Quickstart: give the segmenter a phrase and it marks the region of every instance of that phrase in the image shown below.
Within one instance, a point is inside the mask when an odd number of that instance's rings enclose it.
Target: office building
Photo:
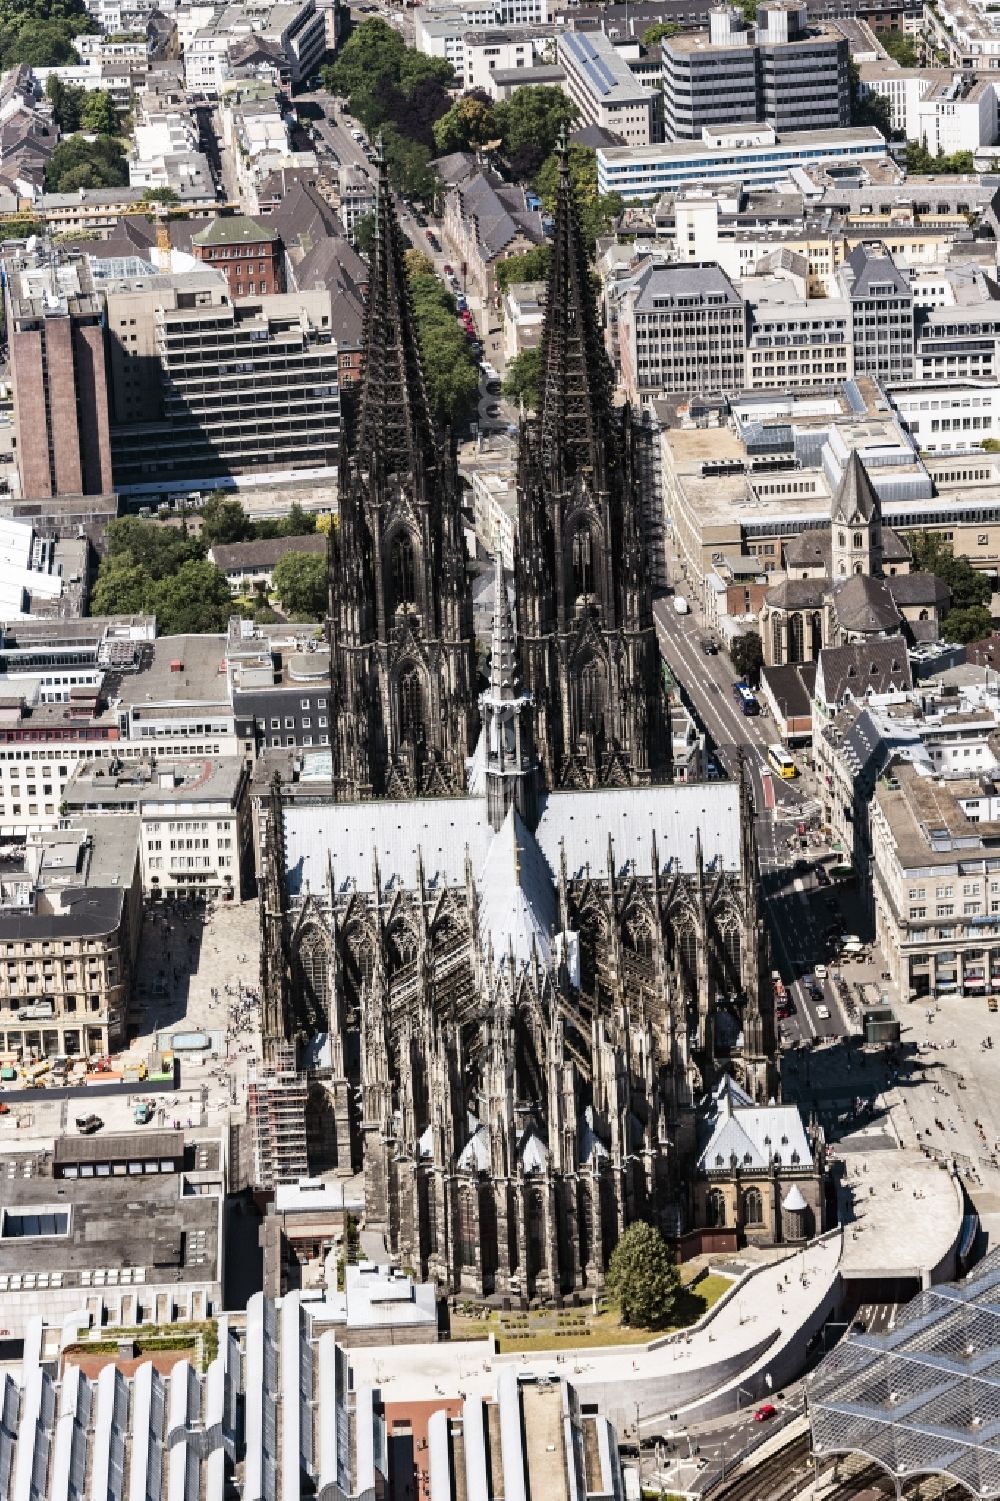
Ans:
[[[216,216],[192,237],[191,250],[196,260],[222,272],[226,277],[233,299],[279,293],[284,290],[281,240],[276,231],[244,215]]]
[[[251,824],[248,792],[249,768],[241,757],[201,758],[180,762],[161,759],[81,761],[62,791],[61,808],[65,815],[86,822],[98,817],[136,817],[140,818],[143,890],[147,897],[199,901],[240,901],[248,892],[252,878]]]
[[[738,12],[723,4],[709,12],[709,32],[689,32],[661,39],[664,136],[666,141],[699,140],[705,128],[712,130],[742,123],[766,123],[779,132],[833,130],[851,123],[847,40],[832,30],[811,26],[805,5],[776,3],[759,6],[756,27],[748,30]]]
[[[0,876],[0,1050],[27,1057],[92,1056],[119,1050],[125,1041],[127,1008],[132,986],[142,918],[139,819],[94,820],[53,831],[29,834],[22,842],[5,846]]]
[[[651,266],[642,272],[620,306],[618,328],[622,378],[632,400],[640,400],[645,393],[738,392],[744,385],[746,346],[746,307],[730,281],[717,266]]]
[[[108,285],[107,316],[113,399],[112,449],[116,487],[152,485],[160,491],[224,475],[266,472],[291,475],[300,470],[333,472],[338,459],[340,415],[337,344],[332,333],[332,294],[319,289],[233,300],[225,279],[209,269],[188,274],[145,276]]]
[[[578,108],[582,123],[598,126],[612,134],[625,145],[645,146],[656,138],[657,117],[655,91],[637,80],[624,59],[604,32],[566,31],[558,40],[558,60],[565,73],[565,90]]]
[[[850,127],[823,131],[797,131],[779,135],[770,125],[722,125],[712,128],[704,126],[697,141],[679,140],[646,147],[597,147],[598,187],[601,194],[619,192],[627,202],[645,200],[684,186],[708,187],[720,183],[767,187],[783,182],[794,168],[814,166],[840,167],[885,163],[888,151],[882,134],[874,127]]]
[[[749,329],[746,358],[745,385],[746,390],[799,390],[813,388],[828,389],[840,385],[854,374],[851,307],[848,301],[830,298],[806,298],[785,278],[769,276],[744,279],[738,287],[747,304]]]
[[[112,487],[107,380],[101,303],[86,258],[46,251],[43,255],[21,254],[4,259],[5,307],[13,387],[17,462],[22,495],[31,499],[68,495],[108,493]]]
[[[843,294],[850,302],[855,373],[870,375],[883,382],[910,381],[914,371],[915,319],[912,291],[908,280],[896,266],[884,243],[873,241],[857,244],[843,262],[838,279]]]
[[[223,1271],[222,1203],[227,1182],[221,1140],[202,1138],[188,1147],[181,1132],[148,1127],[141,1133],[58,1136],[53,1150],[32,1152],[23,1144],[6,1148],[0,1162],[0,1318],[10,1337],[37,1349],[43,1320],[61,1344],[57,1331],[66,1324],[68,1342],[104,1327],[166,1333],[167,1327],[189,1319],[202,1327],[221,1310]],[[21,1495],[6,1468],[5,1498]],[[10,1428],[5,1436],[5,1462],[13,1456]],[[92,1108],[81,1099],[76,1110]],[[70,1355],[70,1371],[79,1372]]]
[[[328,747],[330,743],[330,666],[328,654],[319,648],[314,631],[296,626],[254,626],[236,617],[231,623],[227,647],[227,670],[237,733],[244,748],[256,754],[264,749]]]

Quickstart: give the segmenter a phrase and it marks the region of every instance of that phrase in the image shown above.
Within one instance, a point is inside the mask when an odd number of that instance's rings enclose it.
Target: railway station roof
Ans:
[[[984,1501],[1000,1496],[1000,1249],[991,1252],[963,1282],[926,1288],[899,1313],[894,1330],[876,1335],[851,1329],[806,1381],[814,1450],[818,1456],[854,1453],[871,1459],[899,1483],[916,1476],[944,1475]]]

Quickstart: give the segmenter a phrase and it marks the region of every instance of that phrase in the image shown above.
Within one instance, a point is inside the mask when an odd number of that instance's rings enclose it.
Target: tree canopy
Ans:
[[[437,151],[442,154],[476,149],[499,137],[498,125],[489,98],[477,92],[471,92],[461,96],[433,125],[434,139]]]
[[[905,534],[911,552],[913,570],[936,574],[951,590],[951,606],[953,611],[987,605],[991,595],[991,584],[988,575],[975,569],[967,557],[955,557],[952,545],[935,532],[923,530]]]
[[[496,274],[497,284],[502,297],[510,286],[518,283],[547,280],[551,259],[551,245],[547,242],[521,254],[508,257],[498,263]]]
[[[77,134],[58,142],[45,169],[45,186],[49,192],[67,192],[82,188],[125,186],[128,182],[128,166],[121,144],[111,137],[103,136],[92,142]]]
[[[655,1227],[637,1220],[624,1231],[611,1256],[606,1281],[607,1291],[618,1305],[623,1323],[652,1330],[663,1328],[669,1321],[675,1307],[680,1289],[679,1273],[664,1239]]]
[[[207,546],[236,543],[248,540],[254,535],[254,528],[240,500],[228,498],[221,492],[216,492],[208,497],[200,511],[200,536]]]
[[[325,555],[288,552],[277,563],[272,574],[273,586],[286,616],[312,620],[322,619],[327,609],[327,561]]]
[[[540,347],[524,350],[511,361],[507,368],[502,387],[503,395],[516,406],[523,401],[525,408],[537,409],[540,395],[542,367]]]
[[[161,634],[223,631],[233,610],[232,596],[224,574],[204,557],[205,543],[199,538],[188,537],[183,530],[129,517],[109,523],[106,549],[91,598],[91,609],[94,614],[155,613]]]
[[[564,127],[568,129],[577,121],[578,107],[556,86],[538,86],[517,88],[508,99],[493,106],[493,116],[502,145],[501,150],[514,177],[520,180],[530,179],[554,148]]]
[[[34,67],[62,66],[80,61],[73,43],[77,35],[100,30],[98,24],[90,17],[82,0],[0,0],[0,69],[6,69],[19,63],[26,63]]]
[[[590,148],[576,145],[569,148],[569,173],[582,233],[592,255],[598,237],[607,233],[623,211],[624,203],[619,193],[600,195],[598,191],[596,152]],[[546,160],[537,174],[536,188],[548,211],[553,212],[555,207],[559,177],[559,159],[554,151]]]
[[[423,367],[430,400],[436,419],[443,425],[457,425],[469,416],[478,394],[479,382],[478,360],[458,321],[455,300],[434,274],[418,269],[415,274],[407,273]]]
[[[984,639],[992,634],[992,617],[989,609],[983,605],[959,609],[952,609],[944,619],[941,626],[941,635],[944,640],[966,644]]]
[[[862,93],[859,67],[853,62],[849,63],[850,79],[851,121],[855,126],[872,126],[880,130],[888,140],[893,134],[890,103],[888,99],[874,92]]]
[[[673,36],[683,31],[681,25],[675,22],[659,22],[651,25],[642,33],[641,42],[643,46],[648,48],[657,44],[664,38]]]
[[[958,151],[948,156],[941,150],[936,155],[931,153],[923,142],[908,141],[905,150],[905,166],[908,174],[935,175],[950,175],[971,174],[974,170],[974,154],[970,151]]]
[[[734,637],[730,649],[730,656],[735,670],[751,687],[756,688],[759,684],[761,668],[764,664],[763,648],[760,635],[755,630]]]
[[[87,93],[81,109],[80,118],[80,126],[82,130],[102,136],[115,136],[120,129],[120,121],[118,111],[111,94],[104,90],[94,90]]]
[[[883,30],[879,32],[878,40],[887,53],[902,67],[911,68],[919,66],[920,60],[918,42],[917,38],[900,31]]]

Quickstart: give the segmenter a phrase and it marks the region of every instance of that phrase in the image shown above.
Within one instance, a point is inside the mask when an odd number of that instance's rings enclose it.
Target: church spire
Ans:
[[[388,166],[380,141],[378,145],[374,243],[370,263],[364,334],[365,360],[354,449],[360,467],[378,471],[383,476],[415,477],[434,466],[436,455],[435,433],[420,358],[404,268],[401,239],[388,178]]]
[[[495,597],[491,643],[490,686],[479,699],[486,738],[486,781],[488,817],[494,830],[500,830],[512,802],[529,828],[534,828],[537,818],[536,762],[528,710],[533,700],[521,688],[514,628],[498,544],[495,565]]]
[[[579,225],[570,175],[568,147],[564,131],[558,144],[559,178],[545,318],[542,336],[542,389],[539,417],[541,454],[562,465],[567,479],[579,471],[589,472],[597,488],[603,488],[607,445],[613,429],[610,420],[610,371],[601,340],[586,251]]]

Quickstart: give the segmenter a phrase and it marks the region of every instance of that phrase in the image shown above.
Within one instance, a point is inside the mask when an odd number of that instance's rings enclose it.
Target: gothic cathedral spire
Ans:
[[[518,476],[517,600],[522,681],[534,704],[534,739],[546,788],[643,783],[668,776],[669,758],[658,645],[653,622],[645,543],[642,535],[632,425],[613,404],[611,370],[603,345],[586,251],[575,203],[566,139],[559,144],[559,180],[542,347],[541,395],[535,422],[521,424]]]
[[[569,478],[576,472],[587,473],[599,488],[603,487],[608,441],[613,436],[610,418],[610,372],[601,342],[588,262],[573,194],[568,147],[564,131],[558,144],[559,178],[551,263],[547,289],[547,309],[542,338],[541,403],[539,417],[541,452]]]
[[[379,150],[376,218],[364,336],[365,365],[351,438],[341,458],[339,477],[339,524],[332,533],[330,550],[331,744],[335,795],[341,798],[457,794],[465,791],[466,767],[478,725],[471,597],[467,579],[457,469],[451,444],[441,442],[431,412],[406,279],[401,240],[386,163]]]

